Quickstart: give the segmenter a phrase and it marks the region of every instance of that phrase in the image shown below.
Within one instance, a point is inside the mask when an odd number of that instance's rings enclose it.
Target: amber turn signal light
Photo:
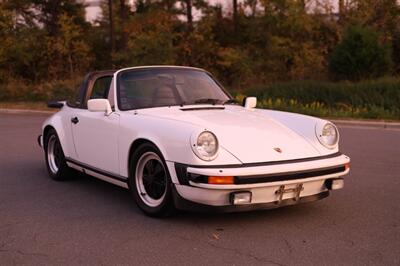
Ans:
[[[234,184],[234,177],[232,176],[209,176],[208,179],[208,184]]]

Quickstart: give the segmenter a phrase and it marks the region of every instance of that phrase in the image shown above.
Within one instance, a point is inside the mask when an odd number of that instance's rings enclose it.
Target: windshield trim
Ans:
[[[229,99],[233,99],[232,95],[224,88],[220,82],[213,77],[211,73],[202,69],[187,67],[182,67],[176,66],[178,67],[164,66],[153,66],[151,67],[147,67],[129,68],[118,71],[116,75],[116,88],[117,104],[118,110],[123,111],[128,111],[144,109],[164,107],[178,106],[182,106],[183,103],[177,104],[158,106],[154,106],[135,108],[126,109],[121,107],[120,88],[119,90],[120,77],[123,73],[130,72],[134,72],[146,70],[153,70],[151,69],[158,70],[179,70],[183,71],[188,70],[193,71],[202,72],[208,75],[216,84]],[[184,104],[185,106],[190,105],[198,105],[200,104],[195,104],[189,103],[191,104]],[[208,105],[210,104],[204,103],[201,104]]]

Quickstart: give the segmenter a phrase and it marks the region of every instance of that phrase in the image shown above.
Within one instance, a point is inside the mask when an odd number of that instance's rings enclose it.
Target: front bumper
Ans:
[[[176,188],[174,188],[173,198],[175,207],[181,210],[201,212],[221,213],[240,212],[260,210],[274,209],[282,207],[294,205],[311,202],[315,201],[320,200],[329,196],[329,191],[324,191],[320,193],[314,195],[301,197],[300,199],[296,201],[292,199],[286,199],[282,201],[278,204],[277,202],[257,203],[238,205],[225,205],[219,206],[209,205],[188,200],[182,197],[176,190]]]
[[[261,164],[255,166],[235,167],[212,167],[208,168],[168,163],[172,179],[176,181],[174,185],[176,207],[182,209],[212,209],[226,211],[240,211],[258,209],[273,208],[317,200],[329,196],[329,190],[341,188],[343,184],[342,176],[348,174],[350,158],[339,153],[332,156],[328,156],[312,159],[296,160],[292,162],[281,162]],[[218,184],[208,184],[197,179],[200,176],[235,176],[235,184],[222,185]],[[238,192],[251,192],[251,200],[248,204],[234,205],[231,199],[233,194]],[[337,181],[340,185],[331,185]]]

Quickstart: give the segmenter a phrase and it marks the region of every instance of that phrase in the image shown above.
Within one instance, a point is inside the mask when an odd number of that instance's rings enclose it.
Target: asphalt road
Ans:
[[[54,182],[47,177],[42,152],[35,141],[45,115],[31,114],[0,114],[0,265],[27,264],[129,264],[239,265],[400,265],[400,131],[363,128],[341,128],[342,151],[352,158],[351,173],[346,179],[345,189],[335,192],[328,198],[317,202],[268,211],[230,214],[226,215],[183,213],[169,219],[161,220],[145,217],[132,201],[127,191],[107,183],[85,176],[66,182]]]

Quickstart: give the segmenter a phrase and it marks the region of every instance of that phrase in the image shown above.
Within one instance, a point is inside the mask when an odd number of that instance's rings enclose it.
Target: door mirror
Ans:
[[[105,112],[105,115],[109,116],[112,112],[111,106],[108,100],[109,99],[90,99],[87,104],[88,106],[88,110],[94,112]]]
[[[248,109],[255,108],[257,104],[257,98],[255,97],[247,97],[245,98],[244,98],[243,102],[243,106]]]

